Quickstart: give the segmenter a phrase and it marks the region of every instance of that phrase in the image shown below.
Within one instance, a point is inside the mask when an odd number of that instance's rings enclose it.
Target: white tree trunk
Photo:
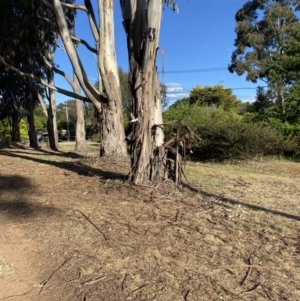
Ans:
[[[82,101],[78,99],[76,99],[76,136],[75,151],[85,154],[87,152],[86,133],[85,128],[84,111]],[[73,87],[75,93],[81,94],[80,93],[80,86],[76,76],[74,76]]]
[[[98,48],[98,62],[102,80],[103,81],[104,91],[98,91],[88,79],[82,64],[74,46],[67,24],[61,4],[60,0],[53,0],[53,5],[52,9],[56,17],[60,35],[74,71],[82,89],[94,105],[98,112],[102,122],[102,130],[101,153],[103,155],[125,157],[127,156],[127,145],[126,147],[122,110],[122,105],[120,87],[115,51],[114,38],[114,22],[113,18],[114,8],[114,0],[98,0],[99,13],[100,19],[100,35],[95,32],[95,25],[91,16],[90,21],[93,25],[92,29],[95,37]],[[86,1],[89,7],[92,4],[88,1]],[[88,9],[89,14],[91,14],[91,9]]]

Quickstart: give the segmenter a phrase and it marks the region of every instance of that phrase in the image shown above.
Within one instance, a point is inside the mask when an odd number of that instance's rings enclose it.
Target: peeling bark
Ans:
[[[149,180],[153,181],[167,178],[166,163],[166,154],[163,143],[164,137],[162,126],[162,111],[160,95],[160,88],[156,68],[156,55],[158,46],[162,9],[162,2],[155,0],[142,1],[126,0],[121,0],[121,4],[124,21],[124,25],[127,36],[127,44],[130,63],[130,77],[131,91],[133,96],[132,113],[133,117],[139,121],[132,123],[132,133],[130,134],[131,154],[131,171],[129,175],[129,180],[136,184]]]

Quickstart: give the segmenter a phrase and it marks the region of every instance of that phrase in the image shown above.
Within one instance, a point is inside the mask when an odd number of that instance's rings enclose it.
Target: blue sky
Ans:
[[[252,101],[256,93],[255,89],[258,84],[263,85],[263,83],[254,84],[246,81],[244,76],[228,73],[227,67],[230,62],[232,52],[234,48],[235,32],[235,14],[246,1],[242,0],[176,0],[179,7],[179,13],[174,13],[168,9],[164,10],[163,14],[157,63],[160,81],[167,85],[170,103],[189,95],[189,91],[197,85],[206,86],[220,84],[233,89],[233,93],[240,99],[244,101]],[[126,42],[118,0],[115,0],[115,27],[116,49],[118,64],[123,70],[128,71]],[[88,75],[92,82],[97,81],[97,65],[95,56],[88,52],[84,46],[80,45],[78,51]],[[76,33],[78,37],[84,39],[94,46],[94,41],[90,33],[89,27],[85,13],[80,11],[77,16],[76,23]],[[72,70],[66,54],[62,50],[58,50],[54,61],[71,76]],[[62,77],[58,75],[55,79],[57,86],[71,89]],[[59,103],[68,99],[65,95],[57,94],[57,102]],[[82,4],[84,0],[77,0],[77,4]],[[99,11],[95,5],[95,12]],[[164,74],[160,73],[164,70]]]

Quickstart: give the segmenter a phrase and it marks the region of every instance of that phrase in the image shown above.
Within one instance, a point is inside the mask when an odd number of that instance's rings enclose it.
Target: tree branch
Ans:
[[[51,4],[46,0],[40,0],[44,5],[54,12],[54,8],[52,4]]]
[[[48,112],[44,101],[42,96],[38,91],[36,87],[35,87],[30,79],[27,79],[27,82],[33,94],[34,93],[35,93],[38,100],[41,106],[43,112],[46,117],[48,117]]]
[[[59,69],[54,66],[43,56],[43,59],[45,63],[50,69],[59,74],[63,76],[68,82],[72,87],[73,89],[73,83],[74,83],[72,79],[63,71]]]
[[[30,78],[49,88],[50,89],[67,96],[76,98],[87,102],[91,102],[91,101],[88,97],[84,96],[78,94],[49,84],[44,80],[41,78],[34,75],[30,73],[25,73],[7,63],[1,55],[0,57],[0,63],[9,68],[13,71],[18,75],[22,77],[25,77]]]
[[[99,111],[101,110],[101,104],[102,98],[106,98],[106,95],[103,93],[99,93],[93,85],[89,81],[80,61],[80,59],[77,53],[73,43],[71,37],[67,24],[60,0],[53,0],[54,6],[54,12],[56,19],[60,35],[69,58],[73,68],[75,74],[81,86],[85,93]]]
[[[96,20],[93,8],[93,6],[90,0],[85,0],[85,5],[87,9],[87,11],[90,27],[92,31],[94,38],[98,45],[99,37],[99,29],[98,29]]]
[[[86,7],[87,6],[73,4],[62,2],[61,3],[62,6],[74,9],[82,10],[87,12],[88,11]]]
[[[96,49],[92,47],[84,40],[74,36],[71,36],[71,39],[76,42],[80,43],[86,46],[87,48],[87,49],[96,54],[98,53],[97,49]]]

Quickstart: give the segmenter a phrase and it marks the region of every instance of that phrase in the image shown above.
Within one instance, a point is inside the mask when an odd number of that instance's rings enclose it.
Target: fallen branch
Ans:
[[[77,209],[78,210],[74,210],[75,213],[76,211],[80,213],[94,228],[100,232],[105,240],[106,241],[108,240],[104,233],[102,233],[104,232],[100,230],[97,225],[94,224],[88,216],[87,216],[81,211]]]
[[[40,295],[45,287],[46,285],[57,272],[72,258],[67,258],[69,259],[65,259],[63,263],[48,277],[49,278],[45,280],[38,285],[42,287],[41,288],[39,294]]]

